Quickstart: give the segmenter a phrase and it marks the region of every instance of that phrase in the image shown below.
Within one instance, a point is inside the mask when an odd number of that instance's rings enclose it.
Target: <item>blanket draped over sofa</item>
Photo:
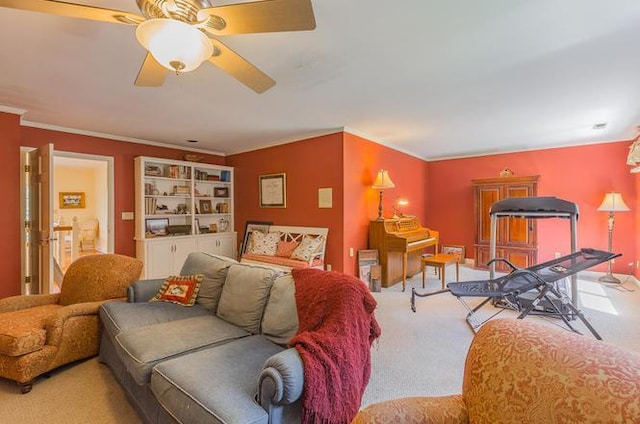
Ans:
[[[363,394],[370,377],[370,349],[373,341],[382,333],[373,313],[377,304],[365,285],[355,277],[336,272],[327,273],[316,269],[293,269],[292,273],[295,283],[295,297],[298,308],[299,330],[288,344],[295,347],[303,360],[305,377],[302,403],[303,409],[302,424],[318,423],[327,424],[349,423],[358,412]]]

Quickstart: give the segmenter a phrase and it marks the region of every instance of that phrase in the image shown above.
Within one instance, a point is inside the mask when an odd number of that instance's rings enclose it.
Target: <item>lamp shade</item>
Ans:
[[[373,185],[371,187],[374,189],[382,190],[396,187],[390,178],[387,170],[382,169],[378,173]]]
[[[598,211],[618,212],[621,211],[628,211],[630,210],[624,201],[621,194],[616,192],[606,193],[601,205],[598,207]]]
[[[184,22],[172,19],[150,19],[138,25],[136,29],[136,37],[139,43],[152,54],[158,63],[170,70],[178,72],[188,72],[196,69],[205,60],[211,57],[213,53],[213,47],[208,37],[197,28]]]

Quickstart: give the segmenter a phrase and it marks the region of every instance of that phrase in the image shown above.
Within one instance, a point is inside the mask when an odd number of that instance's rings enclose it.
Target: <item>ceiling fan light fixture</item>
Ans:
[[[158,63],[170,70],[176,72],[189,72],[199,67],[202,62],[210,58],[213,53],[213,46],[205,34],[195,27],[184,22],[172,19],[150,19],[140,24],[136,29],[136,37],[139,43],[152,54]]]

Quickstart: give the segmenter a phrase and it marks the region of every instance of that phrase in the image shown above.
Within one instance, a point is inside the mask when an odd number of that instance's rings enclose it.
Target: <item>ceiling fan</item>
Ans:
[[[178,74],[195,70],[203,61],[208,61],[220,68],[257,93],[262,93],[275,85],[275,81],[220,41],[217,37],[223,35],[271,32],[314,30],[315,22],[311,0],[268,0],[213,7],[208,0],[136,0],[138,7],[144,16],[122,11],[52,0],[0,0],[0,7],[47,13],[63,16],[135,26],[137,41],[148,51],[135,82],[135,86],[161,87],[170,72]]]

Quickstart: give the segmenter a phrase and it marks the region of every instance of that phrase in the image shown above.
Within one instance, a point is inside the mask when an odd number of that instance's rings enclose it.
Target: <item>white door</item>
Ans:
[[[53,238],[53,224],[52,213],[53,195],[52,191],[53,183],[53,144],[48,144],[38,149],[39,163],[38,175],[39,185],[39,221],[38,225],[39,235],[39,247],[40,279],[39,292],[43,294],[55,293],[54,284],[54,269],[53,248],[52,244]]]
[[[173,266],[172,261],[174,245],[172,240],[154,240],[154,241],[146,243],[145,268],[147,279],[158,278],[165,278],[173,273]]]

